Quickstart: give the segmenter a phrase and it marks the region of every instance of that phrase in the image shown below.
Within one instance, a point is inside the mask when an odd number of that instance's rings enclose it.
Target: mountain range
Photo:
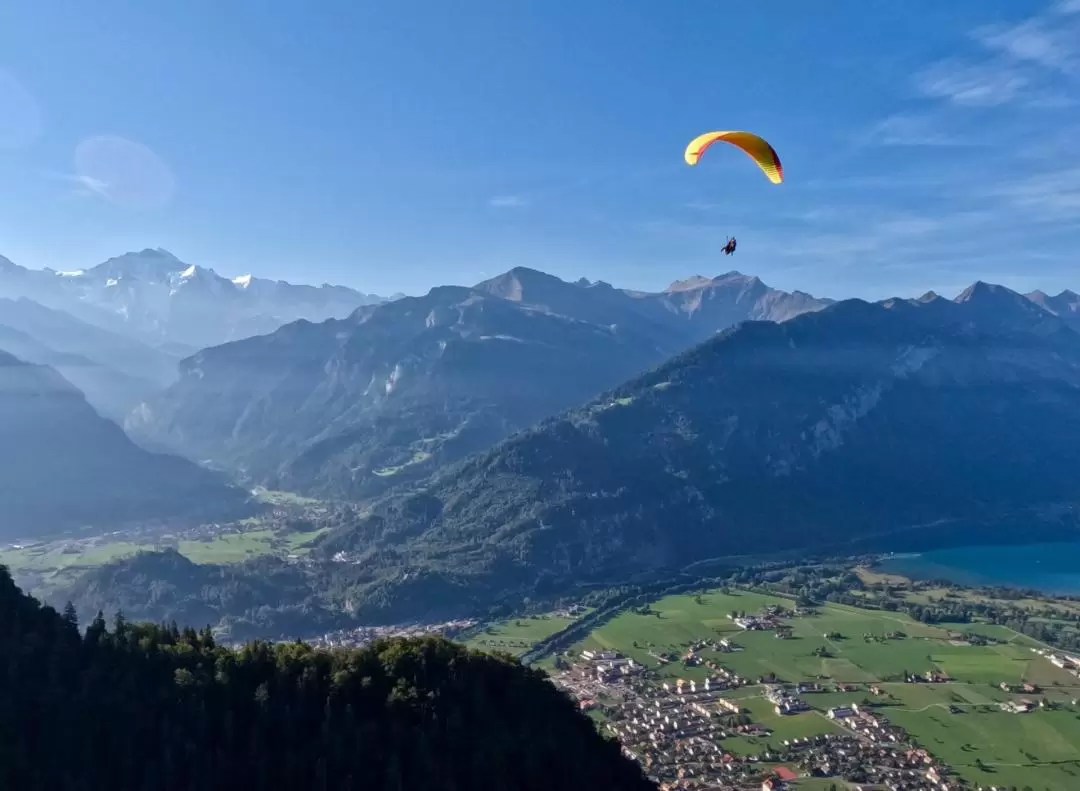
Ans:
[[[555,413],[578,404],[741,320],[780,320],[828,305],[828,301],[771,289],[756,278],[736,273],[677,282],[661,293],[629,292],[598,281],[570,283],[532,269],[518,268],[472,287],[439,286],[424,296],[363,307],[345,319],[287,325],[273,333],[204,350],[182,362],[179,381],[141,406],[125,424],[134,436],[195,458],[209,460],[271,487],[337,497],[362,498],[423,479],[437,468],[480,450]]]
[[[359,522],[326,536],[318,550],[328,562],[335,558],[349,602],[377,601],[397,616],[423,608],[476,607],[514,591],[519,598],[677,571],[710,558],[771,554],[783,550],[852,552],[855,546],[895,547],[960,537],[1017,540],[1016,524],[1025,524],[1023,535],[1075,535],[1080,488],[1080,337],[1066,322],[1009,289],[978,283],[953,301],[936,297],[871,304],[851,299],[782,323],[746,322],[583,405],[522,432],[439,473],[423,490],[390,496]]]
[[[271,331],[300,317],[315,321],[346,316],[358,307],[385,301],[380,297],[364,294],[346,287],[297,285],[244,275],[229,280],[210,269],[185,263],[163,249],[147,249],[118,256],[91,268],[70,271],[30,270],[0,256],[0,297],[25,298],[54,309],[64,311],[85,322],[163,350],[179,358],[202,348]]]
[[[457,615],[639,579],[655,579],[735,556],[766,557],[780,552],[850,554],[864,550],[911,549],[953,543],[1075,537],[1080,486],[1073,472],[1080,460],[1080,340],[1067,309],[1052,311],[1006,288],[978,282],[951,301],[935,295],[873,303],[847,299],[781,322],[745,321],[593,398],[455,462],[448,460],[428,478],[385,492],[317,542],[306,568],[307,593],[290,581],[289,607],[374,621],[397,621]],[[94,606],[106,606],[110,597],[135,603],[138,591],[108,591],[109,581],[140,578],[140,566],[156,560],[135,558],[95,571]],[[195,591],[176,584],[170,613],[207,612],[207,585]],[[268,570],[230,570],[230,589],[257,590],[258,581],[240,582],[246,574],[268,575]],[[213,610],[219,617],[231,614],[214,593]],[[258,611],[258,601],[246,600],[246,611]],[[499,297],[502,311],[516,300]],[[317,379],[321,362],[308,370]]]
[[[252,512],[247,493],[218,476],[180,457],[151,453],[136,446],[115,423],[97,414],[79,390],[49,366],[29,363],[0,351],[0,501],[4,517],[0,521],[0,538],[21,538],[65,529],[89,527],[108,529],[130,521],[164,521],[180,517],[193,520],[237,517]],[[11,340],[12,331],[0,332],[0,343]],[[15,338],[25,345],[32,344],[23,337]]]

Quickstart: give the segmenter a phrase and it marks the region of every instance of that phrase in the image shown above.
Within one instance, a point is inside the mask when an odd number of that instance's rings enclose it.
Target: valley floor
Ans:
[[[744,589],[730,588],[667,597],[620,613],[565,650],[539,662],[607,730],[618,736],[657,780],[696,785],[710,776],[758,783],[778,764],[804,777],[798,788],[845,788],[836,752],[860,753],[886,777],[893,763],[903,766],[907,749],[925,748],[930,758],[915,761],[924,783],[930,767],[978,787],[1080,788],[1080,673],[1061,652],[1005,626],[981,621],[923,624],[902,612],[881,610],[870,604],[876,589],[865,590],[867,608],[827,602],[804,611],[792,598]],[[863,584],[905,586],[894,594],[915,603],[937,601],[946,596],[992,601],[988,593],[961,589],[935,589],[859,569]],[[551,634],[527,618],[489,626],[488,640],[522,643]],[[1033,613],[1056,609],[1068,620],[1080,606],[1066,599],[1009,599],[1009,607],[1029,607]],[[805,778],[813,767],[831,766],[836,775],[825,782]],[[665,732],[652,715],[670,712],[681,730]],[[859,712],[848,719],[829,717],[829,711],[855,706]],[[776,701],[790,701],[793,713],[779,713]],[[684,698],[676,691],[681,678]]]
[[[46,596],[52,591],[69,584],[86,571],[146,550],[175,549],[196,564],[223,564],[238,563],[261,555],[300,558],[310,550],[311,546],[328,528],[300,531],[289,528],[287,516],[304,516],[321,507],[317,501],[283,492],[259,491],[259,499],[275,508],[271,513],[237,522],[201,525],[184,529],[164,529],[157,527],[139,527],[93,535],[67,535],[41,540],[16,541],[0,546],[0,565],[8,566],[20,584],[35,595]]]

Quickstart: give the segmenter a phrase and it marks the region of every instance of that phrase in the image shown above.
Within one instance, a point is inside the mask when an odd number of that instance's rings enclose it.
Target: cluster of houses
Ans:
[[[774,704],[774,712],[779,715],[788,715],[809,710],[809,706],[797,695],[790,692],[781,685],[766,685],[764,694],[767,700]]]
[[[596,651],[587,650],[582,652],[581,657],[583,661],[577,667],[579,675],[587,675],[595,677],[596,681],[602,684],[609,684],[643,674],[646,668],[632,658],[624,656],[618,652],[601,650]]]
[[[682,765],[680,770],[667,773],[650,768],[650,774],[667,777],[660,782],[661,791],[717,791],[758,788],[767,791],[797,788],[799,777],[831,777],[846,780],[844,787],[864,791],[955,791],[967,787],[924,749],[894,744],[876,744],[851,734],[823,734],[815,736],[784,741],[781,747],[757,756],[736,756],[720,751],[718,760],[705,760],[693,766]],[[712,771],[702,774],[698,768],[715,766]],[[633,758],[634,751],[626,751]]]
[[[428,624],[415,624],[369,627],[363,627],[326,633],[309,641],[312,645],[325,648],[338,647],[355,648],[364,646],[379,638],[396,637],[414,637],[438,635],[452,638],[464,630],[475,626],[478,622],[474,619],[458,619],[440,623]]]
[[[793,613],[775,605],[771,605],[762,609],[760,615],[729,613],[728,618],[741,628],[748,631],[765,630],[774,630],[778,632],[777,636],[790,637],[791,633],[790,627],[780,622],[780,618],[793,614],[800,614],[797,611]]]
[[[761,775],[760,768],[748,758],[731,754],[722,746],[722,740],[742,736],[767,736],[771,731],[759,725],[734,722],[729,715],[741,713],[738,702],[721,697],[718,689],[698,687],[696,692],[685,686],[681,694],[672,689],[656,694],[645,694],[617,708],[605,727],[622,743],[624,754],[642,764],[648,774],[667,788],[707,788],[730,787],[729,783],[740,783],[748,777]]]
[[[1075,656],[1070,654],[1046,651],[1039,649],[1031,649],[1035,652],[1046,656],[1052,664],[1080,678],[1080,657]]]
[[[904,677],[904,681],[908,683],[945,683],[951,680],[948,675],[938,669],[932,669],[924,673],[905,672]]]
[[[924,749],[913,747],[907,733],[867,706],[853,703],[849,706],[829,708],[827,716],[851,731],[856,738],[849,746],[836,751],[836,756],[844,761],[843,766],[830,761],[812,766],[813,772],[828,776],[838,774],[847,779],[895,791],[950,791],[964,787],[963,782],[950,774],[949,768]],[[850,759],[852,750],[857,758],[853,763]]]
[[[1030,712],[1040,705],[1028,699],[1019,699],[1019,700],[1003,702],[998,705],[1005,712],[1018,714]]]

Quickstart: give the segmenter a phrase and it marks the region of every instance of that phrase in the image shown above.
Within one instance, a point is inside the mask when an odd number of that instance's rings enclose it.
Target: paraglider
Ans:
[[[767,141],[755,134],[743,131],[716,131],[702,134],[690,142],[685,151],[684,156],[686,163],[694,167],[708,148],[718,141],[726,142],[744,151],[753,160],[772,183],[779,184],[783,182],[783,168],[777,153]]]
[[[685,150],[684,157],[687,165],[696,166],[704,152],[717,141],[723,141],[740,149],[750,157],[773,184],[780,184],[784,181],[783,167],[775,150],[767,141],[755,134],[743,131],[715,131],[700,135],[691,141]],[[736,249],[736,240],[731,236],[721,251],[726,255],[732,255]]]

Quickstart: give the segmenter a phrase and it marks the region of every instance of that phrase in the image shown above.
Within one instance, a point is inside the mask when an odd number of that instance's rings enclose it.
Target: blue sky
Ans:
[[[950,295],[979,278],[1023,289],[1080,286],[1080,0],[1028,3],[1023,0],[785,1],[656,0],[399,2],[238,0],[97,1],[0,5],[0,253],[26,266],[85,267],[127,250],[160,246],[220,272],[352,285],[365,291],[423,293],[437,283],[472,283],[518,264],[643,289],[660,289],[676,278],[740,268],[778,286],[837,297],[914,295],[931,288]],[[714,147],[696,169],[682,163],[682,148],[698,132],[746,128],[767,136],[784,160],[787,182],[773,187],[736,149]],[[727,234],[739,237],[739,252],[730,261],[718,253]]]

